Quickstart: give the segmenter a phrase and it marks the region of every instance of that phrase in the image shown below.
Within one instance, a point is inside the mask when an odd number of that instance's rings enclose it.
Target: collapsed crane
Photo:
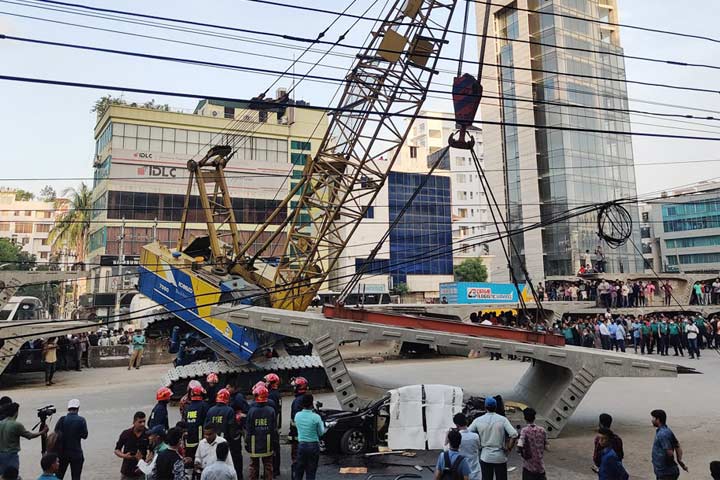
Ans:
[[[404,120],[419,114],[434,76],[457,1],[415,0],[395,0],[345,78],[345,87],[337,106],[329,112],[329,126],[315,156],[308,159],[301,179],[275,210],[247,241],[241,244],[223,170],[233,153],[231,146],[215,145],[199,162],[189,161],[190,176],[178,245],[174,251],[157,242],[142,248],[138,290],[164,307],[175,316],[206,336],[208,345],[228,362],[253,361],[268,347],[278,341],[279,336],[243,327],[212,317],[210,309],[219,304],[266,306],[304,312],[325,281],[330,281],[339,257],[384,184],[413,123]],[[184,234],[192,190],[197,187],[208,234],[185,245]],[[284,246],[278,263],[274,264],[263,258],[271,244],[281,238]],[[264,243],[253,251],[254,243],[263,236]],[[286,217],[279,225],[273,224],[274,219]],[[229,236],[229,242],[221,242],[221,235]],[[298,203],[291,211],[290,200]]]

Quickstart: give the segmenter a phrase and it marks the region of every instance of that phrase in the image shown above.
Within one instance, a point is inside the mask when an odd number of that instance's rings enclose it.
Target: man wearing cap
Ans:
[[[60,467],[57,475],[61,480],[70,466],[72,480],[80,480],[84,459],[81,441],[88,438],[88,430],[85,418],[79,415],[80,401],[77,399],[71,399],[67,404],[68,413],[59,419],[55,427],[55,433],[60,436],[61,448],[59,453],[60,461]]]
[[[145,461],[150,465],[157,454],[169,448],[165,440],[167,432],[162,425],[156,425],[148,430],[147,431],[149,446]]]
[[[519,434],[506,418],[496,413],[497,407],[497,400],[492,397],[486,397],[485,402],[486,414],[475,419],[469,427],[469,431],[479,434],[482,449],[480,459],[482,476],[483,480],[507,480],[507,454],[512,450]]]

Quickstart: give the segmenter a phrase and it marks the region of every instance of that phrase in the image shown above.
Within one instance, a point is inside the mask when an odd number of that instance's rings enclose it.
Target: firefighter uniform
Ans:
[[[200,441],[203,437],[203,428],[206,420],[208,408],[206,402],[202,400],[192,400],[186,409],[184,420],[187,423],[188,429],[186,440],[186,456],[194,459],[196,450]]]
[[[262,461],[265,479],[269,480],[273,478],[273,438],[276,433],[276,413],[274,409],[265,402],[257,402],[249,410],[246,420],[246,442],[245,447],[250,455],[250,465],[249,472],[250,480],[258,480],[259,476],[259,467],[260,461]]]

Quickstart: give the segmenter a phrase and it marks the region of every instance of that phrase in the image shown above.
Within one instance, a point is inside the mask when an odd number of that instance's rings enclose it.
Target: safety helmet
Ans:
[[[203,400],[203,396],[205,392],[205,390],[200,386],[196,386],[191,389],[190,398],[192,400]]]
[[[230,392],[226,389],[224,388],[219,390],[216,396],[216,402],[219,403],[228,404],[230,400]]]
[[[308,382],[306,378],[302,377],[296,377],[290,380],[296,394],[306,393],[308,389]]]
[[[157,391],[156,396],[157,401],[169,401],[172,396],[172,390],[166,387],[162,387]]]
[[[191,380],[188,385],[188,391],[191,391],[193,388],[198,387],[202,387],[201,383],[197,380]]]
[[[263,379],[270,389],[278,389],[280,384],[280,378],[277,374],[273,373],[270,373],[266,375]]]
[[[254,387],[252,392],[256,402],[259,403],[264,403],[268,401],[269,392],[267,388],[264,384],[260,383]]]
[[[209,373],[206,378],[207,383],[210,384],[217,384],[219,381],[218,375],[215,373]]]

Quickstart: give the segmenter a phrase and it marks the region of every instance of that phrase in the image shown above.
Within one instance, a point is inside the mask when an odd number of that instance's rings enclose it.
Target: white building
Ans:
[[[16,190],[2,190],[0,194],[0,238],[7,238],[19,244],[25,252],[35,255],[38,263],[46,263],[50,260],[51,245],[48,238],[57,214],[55,202],[46,202],[37,200],[21,201],[15,200]]]

